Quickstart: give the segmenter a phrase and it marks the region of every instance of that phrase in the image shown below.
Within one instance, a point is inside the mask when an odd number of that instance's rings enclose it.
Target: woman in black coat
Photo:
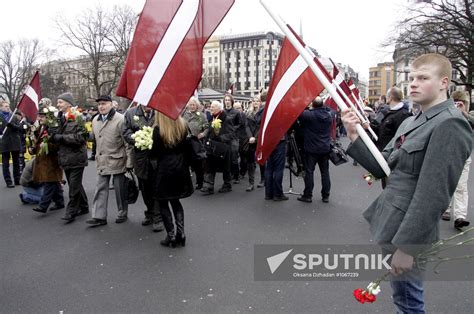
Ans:
[[[164,225],[167,232],[167,237],[159,243],[165,246],[176,247],[176,245],[185,245],[184,222],[184,214],[182,205],[179,200],[189,196],[194,192],[189,169],[189,161],[190,147],[186,139],[188,130],[185,120],[181,116],[177,120],[173,120],[158,112],[155,118],[155,124],[153,134],[153,144],[150,156],[153,165],[156,160],[156,178],[154,190],[155,201],[158,202]],[[169,205],[171,204],[174,216],[174,224]]]

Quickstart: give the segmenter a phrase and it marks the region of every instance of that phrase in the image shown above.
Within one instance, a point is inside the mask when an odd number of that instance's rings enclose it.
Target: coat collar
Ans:
[[[445,101],[428,109],[428,110],[417,115],[407,126],[403,133],[405,135],[411,132],[419,127],[437,115],[445,110],[448,110],[449,108],[454,106],[454,103],[452,99],[449,99]]]

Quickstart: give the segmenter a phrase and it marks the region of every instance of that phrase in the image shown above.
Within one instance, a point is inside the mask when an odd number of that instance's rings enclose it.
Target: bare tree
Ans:
[[[84,81],[93,87],[96,95],[90,96],[98,96],[101,94],[110,94],[117,84],[130,44],[133,31],[136,21],[136,15],[130,7],[126,6],[117,6],[110,12],[106,12],[100,7],[89,9],[83,12],[74,20],[62,19],[57,19],[56,24],[61,33],[61,42],[67,47],[74,48],[85,56],[80,61],[80,66],[73,66],[70,62],[64,61],[69,71],[76,74]]]
[[[407,8],[407,17],[397,23],[394,34],[382,46],[396,45],[399,49],[403,50],[405,55],[411,57],[428,52],[437,52],[447,56],[451,60],[453,67],[457,74],[453,79],[453,83],[460,86],[465,86],[470,93],[474,86],[474,19],[473,12],[474,6],[472,0],[433,0]]]
[[[37,62],[41,55],[42,49],[39,41],[37,40],[22,39],[17,41],[7,41],[0,43],[0,85],[5,91],[11,105],[14,106],[18,103],[23,90],[31,79],[36,66]]]

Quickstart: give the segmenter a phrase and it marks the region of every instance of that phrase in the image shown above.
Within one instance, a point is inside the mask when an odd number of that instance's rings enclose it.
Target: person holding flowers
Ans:
[[[126,221],[128,212],[127,193],[127,182],[125,176],[127,168],[132,168],[131,158],[129,157],[131,150],[124,139],[123,132],[124,116],[117,112],[113,106],[112,98],[108,95],[103,95],[96,99],[99,113],[92,121],[92,135],[95,139],[97,147],[96,155],[97,179],[97,184],[93,199],[92,212],[92,218],[85,222],[95,226],[107,224],[107,211],[110,179],[113,177],[113,182],[118,213],[115,223],[122,223]]]
[[[63,190],[61,184],[63,177],[63,169],[59,166],[58,153],[58,145],[49,142],[49,128],[56,128],[60,125],[57,120],[58,109],[51,105],[50,99],[42,99],[38,114],[39,127],[34,131],[34,142],[30,149],[30,154],[36,155],[35,161],[33,165],[32,176],[33,174],[33,181],[43,184],[43,192],[38,206],[32,210],[40,213],[46,213],[49,209],[50,211],[57,210],[64,208],[64,201]],[[51,202],[54,202],[54,205],[50,207]]]
[[[189,168],[191,149],[190,144],[187,139],[188,129],[186,122],[181,116],[174,120],[157,111],[153,132],[153,142],[150,157],[156,161],[156,169],[154,189],[154,197],[161,214],[167,234],[166,238],[159,243],[164,246],[175,247],[179,245],[185,246],[186,239],[184,231],[184,211],[180,199],[189,197],[194,191]]]
[[[231,143],[236,137],[235,128],[231,120],[227,118],[226,112],[223,109],[223,105],[218,101],[212,101],[210,109],[213,117],[209,127],[207,136],[205,140],[205,146],[207,150],[207,156],[205,170],[204,185],[201,191],[204,195],[214,194],[214,182],[216,173],[218,169],[222,169],[224,182],[222,187],[219,189],[219,193],[224,193],[232,191],[231,180]]]
[[[405,119],[382,152],[391,170],[386,187],[379,196],[364,213],[365,219],[369,222],[372,233],[385,254],[391,254],[391,273],[390,280],[393,291],[393,301],[399,312],[407,313],[424,313],[424,305],[422,271],[419,266],[417,257],[439,239],[439,224],[441,216],[449,204],[466,162],[472,152],[472,130],[460,111],[455,108],[453,100],[447,98],[452,70],[451,62],[443,55],[431,53],[419,56],[412,63],[409,76],[410,82],[410,95],[413,102],[421,106],[421,110],[416,116]],[[374,176],[379,179],[386,176],[357,134],[356,125],[360,122],[354,112],[346,111],[342,118],[351,142],[347,152]],[[370,302],[366,297],[368,289],[355,292],[356,298]]]
[[[133,146],[133,150],[132,159],[134,172],[137,178],[140,191],[146,208],[144,212],[145,217],[141,224],[144,226],[152,225],[154,232],[160,232],[164,230],[161,215],[158,207],[155,207],[155,202],[153,196],[153,189],[155,174],[149,157],[150,151],[150,146],[140,145],[139,138],[136,136],[141,133],[146,134],[142,131],[146,128],[151,130],[155,120],[155,112],[151,107],[139,105],[129,109],[125,114],[124,128],[123,131],[125,140],[129,145]]]
[[[68,223],[73,222],[77,216],[89,213],[88,199],[83,187],[82,183],[84,168],[88,165],[86,142],[88,135],[82,120],[82,114],[75,108],[73,108],[74,101],[71,93],[67,92],[57,96],[57,106],[59,110],[58,117],[58,127],[50,127],[48,132],[49,134],[49,142],[59,145],[59,164],[64,170],[69,189],[69,200],[67,206],[65,215],[61,218]]]

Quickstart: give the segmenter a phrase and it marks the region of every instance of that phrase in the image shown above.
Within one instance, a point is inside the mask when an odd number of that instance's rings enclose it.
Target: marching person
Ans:
[[[205,142],[211,149],[208,153],[205,165],[204,187],[200,191],[205,195],[209,195],[214,193],[214,186],[216,173],[220,168],[223,173],[223,184],[218,193],[226,193],[232,191],[231,178],[231,144],[236,138],[235,129],[233,123],[228,117],[223,109],[223,105],[218,101],[213,101],[210,108],[213,119],[209,126],[209,130]]]
[[[153,144],[150,157],[156,160],[156,178],[154,190],[154,196],[161,213],[167,234],[166,238],[159,243],[164,246],[175,247],[178,245],[185,246],[186,239],[184,231],[184,211],[180,199],[188,197],[192,194],[194,190],[189,170],[190,146],[186,139],[188,133],[188,129],[185,120],[181,117],[175,120],[171,119],[159,112],[156,112],[155,123],[153,134]],[[173,214],[171,213],[170,204]]]
[[[21,170],[20,169],[20,150],[21,146],[20,133],[22,130],[19,120],[16,116],[12,117],[12,113],[8,102],[4,100],[0,100],[0,152],[2,155],[2,166],[3,176],[7,187],[12,189],[16,185],[20,185]],[[10,172],[10,155],[13,163],[13,181]]]
[[[260,97],[254,97],[250,106],[246,113],[245,112],[246,117],[248,130],[250,131],[250,137],[245,145],[245,142],[244,145],[243,152],[241,158],[245,161],[242,163],[246,166],[243,170],[241,166],[241,174],[245,174],[246,170],[248,173],[249,181],[249,185],[246,189],[247,193],[253,191],[255,187],[255,180],[256,158],[256,148],[257,144],[256,139],[258,135],[259,127],[257,119],[257,113],[260,108]]]
[[[77,216],[89,213],[88,199],[83,187],[82,183],[84,168],[88,165],[87,156],[86,138],[87,134],[84,125],[77,121],[75,114],[71,111],[74,101],[71,93],[67,92],[57,96],[57,106],[59,110],[59,128],[49,128],[50,142],[58,144],[59,148],[58,157],[59,155],[59,164],[64,171],[69,188],[69,202],[68,202],[65,215],[61,218],[68,223],[73,222]]]
[[[450,61],[442,55],[433,53],[420,56],[413,61],[409,75],[410,83],[410,95],[414,103],[421,106],[421,111],[417,116],[408,118],[401,124],[392,140],[388,143],[382,153],[391,169],[391,173],[387,180],[386,188],[364,213],[376,241],[381,245],[383,253],[391,254],[391,284],[393,291],[393,301],[399,311],[405,313],[424,313],[423,283],[421,271],[417,266],[415,257],[439,238],[439,224],[441,216],[448,206],[455,190],[466,162],[472,152],[472,130],[460,111],[455,108],[453,100],[447,98],[452,70]],[[346,112],[343,118],[351,143],[347,152],[378,179],[386,176],[358,135],[356,128],[359,121],[354,112]]]
[[[227,118],[232,124],[235,132],[240,129],[245,129],[244,122],[242,119],[242,114],[234,108],[234,97],[230,94],[226,94],[224,97],[224,110]],[[233,179],[233,183],[236,184],[240,183],[240,179],[239,160],[239,138],[237,134],[236,134],[235,138],[232,139],[230,144],[231,150],[231,175]]]
[[[133,146],[133,152],[132,156],[134,173],[138,179],[138,183],[146,209],[144,212],[145,217],[141,224],[144,226],[152,225],[154,232],[160,232],[164,230],[162,219],[159,209],[155,204],[153,195],[154,193],[154,180],[156,176],[156,172],[151,165],[150,154],[150,150],[142,150],[136,147],[135,146],[135,141],[132,136],[136,132],[140,130],[145,126],[152,127],[155,120],[155,112],[151,107],[139,105],[131,108],[125,113],[124,131],[123,129],[125,139],[129,145]]]
[[[199,100],[192,96],[187,105],[186,110],[183,115],[183,117],[187,123],[194,140],[196,140],[198,144],[202,144],[203,139],[207,136],[209,124],[205,115],[200,111],[197,110],[200,105]],[[204,166],[203,164],[204,160],[194,155],[191,162],[191,166],[194,171],[196,175],[196,189],[199,190],[203,187],[204,177]]]
[[[117,112],[113,105],[112,98],[107,95],[102,95],[97,99],[99,114],[92,120],[92,136],[95,138],[97,147],[96,155],[97,179],[97,185],[93,200],[92,211],[92,218],[85,222],[92,225],[103,225],[107,224],[107,211],[110,179],[113,175],[113,182],[118,213],[115,223],[122,223],[126,221],[128,212],[127,193],[127,185],[125,175],[127,168],[132,168],[131,159],[127,157],[128,147],[124,139],[123,132],[124,116]]]
[[[317,97],[312,103],[312,110],[305,109],[298,119],[303,128],[305,176],[304,175],[305,188],[302,196],[297,198],[297,200],[308,203],[312,202],[312,197],[314,185],[314,171],[317,163],[321,174],[321,194],[323,203],[328,203],[329,199],[331,184],[329,170],[329,155],[331,148],[331,128],[334,117],[332,110],[328,107],[323,105],[323,101],[321,97]]]
[[[32,171],[33,181],[43,184],[43,192],[40,199],[38,207],[32,209],[34,212],[45,213],[49,210],[52,211],[64,208],[64,202],[63,189],[61,185],[63,178],[63,169],[59,166],[58,153],[59,145],[49,142],[48,137],[49,128],[45,111],[49,111],[52,102],[48,99],[42,100],[42,104],[39,109],[38,116],[39,127],[34,133],[34,141],[30,147],[30,153],[36,156]],[[47,150],[43,149],[45,145],[49,148]],[[55,204],[50,207],[51,202]]]

